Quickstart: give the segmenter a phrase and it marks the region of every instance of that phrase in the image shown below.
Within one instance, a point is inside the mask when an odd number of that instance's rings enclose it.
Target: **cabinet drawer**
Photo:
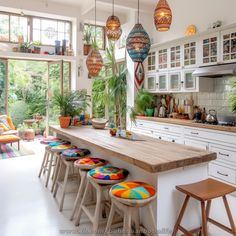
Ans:
[[[218,178],[230,183],[235,184],[236,184],[236,171],[229,168],[228,168],[214,164],[210,163],[209,166],[209,175],[210,175],[214,177]]]
[[[159,124],[158,123],[157,129],[163,132],[172,133],[181,134],[181,127],[171,125]]]
[[[169,142],[181,144],[183,143],[181,138],[177,137],[178,136],[170,135],[171,136],[163,134],[154,132],[153,135],[154,133],[154,137],[164,141],[168,141]]]
[[[207,142],[198,141],[189,139],[187,140],[185,140],[184,143],[185,145],[201,149],[208,150],[208,146],[209,146]]]
[[[218,159],[226,161],[233,164],[236,164],[236,149],[235,151],[231,150],[228,148],[224,146],[218,147],[214,145],[210,145],[210,151],[216,152],[217,153],[217,157]]]

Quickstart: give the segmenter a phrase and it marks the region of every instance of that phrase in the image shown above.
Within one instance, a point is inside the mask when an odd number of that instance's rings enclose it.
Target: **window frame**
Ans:
[[[8,34],[9,40],[7,41],[0,40],[0,43],[6,43],[17,44],[18,42],[11,41],[11,28],[10,21],[11,16],[20,16],[24,17],[28,19],[28,29],[27,41],[29,40],[31,43],[33,40],[33,19],[48,20],[52,20],[52,21],[68,23],[70,24],[70,30],[71,28],[70,35],[70,44],[72,44],[73,33],[72,30],[72,21],[66,20],[55,19],[47,17],[36,16],[30,15],[23,15],[23,16],[20,14],[9,12],[0,11],[0,14],[9,16],[9,36]],[[55,45],[45,44],[41,44],[41,46],[53,47]]]
[[[106,39],[105,26],[101,25],[90,24],[88,23],[84,23],[84,27],[85,25],[89,26],[90,25],[92,27],[102,28],[103,32],[103,47],[101,48],[98,49],[101,50],[105,51],[106,47],[106,42],[107,44]]]

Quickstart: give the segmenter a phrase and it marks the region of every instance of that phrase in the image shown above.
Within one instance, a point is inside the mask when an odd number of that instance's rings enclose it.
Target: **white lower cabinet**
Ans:
[[[193,147],[211,151],[217,153],[217,159],[209,163],[209,175],[213,177],[227,182],[236,185],[236,134],[231,132],[227,132],[211,130],[200,128],[195,128],[187,127],[179,125],[174,125],[166,123],[162,123],[150,121],[137,120],[136,126],[132,127],[132,131],[135,132],[146,135],[165,141],[182,144]]]

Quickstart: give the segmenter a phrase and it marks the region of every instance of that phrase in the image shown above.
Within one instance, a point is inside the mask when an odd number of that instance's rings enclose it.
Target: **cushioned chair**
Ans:
[[[2,135],[17,135],[18,133],[18,132],[15,127],[13,123],[11,118],[7,115],[0,115],[0,128],[3,128],[4,131]]]

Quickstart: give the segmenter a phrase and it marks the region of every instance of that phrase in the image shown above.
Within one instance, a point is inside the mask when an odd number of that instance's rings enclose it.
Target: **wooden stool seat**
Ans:
[[[208,236],[207,223],[209,222],[220,228],[225,231],[235,236],[236,236],[236,230],[233,218],[230,209],[226,196],[226,195],[236,191],[236,188],[227,184],[211,179],[207,179],[196,183],[185,185],[176,186],[176,189],[186,194],[185,200],[179,215],[175,226],[173,232],[172,236],[176,236],[179,230],[184,233],[184,235],[192,236],[195,232],[196,233],[200,232],[202,236]],[[196,229],[189,231],[180,225],[190,199],[191,197],[201,202],[202,222],[202,226]],[[212,200],[221,197],[222,197],[227,215],[230,223],[230,228],[220,223],[209,217]]]
[[[185,185],[176,186],[176,189],[200,201],[203,201],[212,200],[216,198],[221,197],[225,195],[229,194],[235,191],[236,191],[236,188],[232,186],[224,184],[224,183],[217,181],[213,179],[208,179],[196,183]]]

